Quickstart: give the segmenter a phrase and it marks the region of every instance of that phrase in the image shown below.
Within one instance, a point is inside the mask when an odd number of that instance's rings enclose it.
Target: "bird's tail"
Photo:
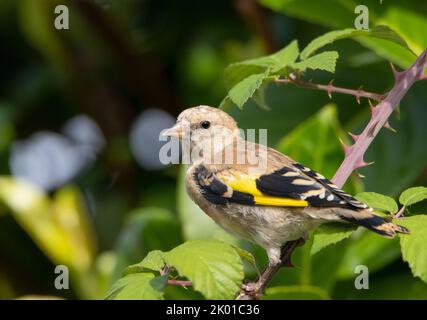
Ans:
[[[364,227],[381,235],[389,238],[393,238],[397,233],[409,234],[409,230],[402,226],[392,223],[381,217],[374,214],[369,210],[354,211],[352,210],[347,210],[340,212],[340,217],[344,220]]]

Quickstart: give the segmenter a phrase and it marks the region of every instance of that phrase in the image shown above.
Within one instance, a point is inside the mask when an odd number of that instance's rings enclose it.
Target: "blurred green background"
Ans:
[[[223,78],[223,70],[229,63],[274,52],[297,38],[301,48],[314,38],[332,29],[353,27],[356,2],[349,0],[263,0],[258,2],[250,0],[215,1],[135,0],[60,1],[48,0],[1,0],[0,5],[1,72],[0,86],[0,300],[28,296],[51,296],[75,299],[96,299],[104,297],[108,288],[127,265],[138,262],[152,249],[168,250],[186,240],[213,237],[238,244],[255,253],[260,267],[266,263],[265,254],[253,245],[233,239],[218,228],[187,198],[182,187],[182,167],[161,165],[158,158],[160,130],[170,126],[179,112],[187,107],[202,104],[218,106],[226,94]],[[273,84],[264,89],[266,110],[251,100],[243,110],[230,109],[242,128],[268,128],[268,144],[286,152],[301,162],[332,177],[343,157],[338,140],[347,131],[358,133],[368,119],[369,109],[366,99],[359,105],[352,96],[334,95],[331,101],[326,93]],[[311,257],[302,249],[296,253],[295,263],[302,268],[282,270],[274,281],[276,285],[305,286],[298,298],[381,299],[406,298],[427,299],[427,285],[412,276],[408,267],[401,260],[398,239],[392,241],[361,231],[350,238]],[[366,178],[354,177],[346,187],[351,191],[374,191],[395,197],[408,186],[427,184],[427,85],[424,81],[415,85],[401,103],[399,115],[390,119],[397,133],[383,130],[369,150],[367,160],[376,162],[372,166],[359,170]],[[317,82],[327,83],[334,77],[336,85],[385,93],[394,83],[387,59],[404,68],[416,58],[385,42],[344,40],[330,46],[340,52],[336,76],[321,72],[306,75]],[[400,34],[418,55],[427,45],[427,3],[423,1],[364,1],[370,11],[370,26],[384,23]],[[355,290],[353,268],[359,264],[367,265],[371,273],[370,290]],[[70,268],[70,290],[56,290],[54,268],[61,263]],[[54,7],[65,3],[69,10],[69,30],[55,30]],[[199,293],[171,286],[166,298],[200,298]],[[424,204],[411,207],[413,213],[427,212]],[[247,277],[255,277],[256,273],[248,266]]]

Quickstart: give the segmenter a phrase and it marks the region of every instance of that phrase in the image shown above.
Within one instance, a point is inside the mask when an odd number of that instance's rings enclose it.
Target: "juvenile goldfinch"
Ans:
[[[273,149],[246,141],[240,137],[237,125],[233,118],[221,110],[207,106],[197,106],[184,111],[179,115],[175,125],[165,131],[163,135],[176,137],[187,143],[191,166],[187,170],[185,179],[186,189],[192,200],[219,225],[234,235],[250,240],[265,248],[269,261],[269,265],[261,277],[272,277],[271,269],[289,263],[289,257],[283,257],[283,249],[291,243],[305,238],[310,230],[322,223],[333,221],[348,222],[364,227],[386,237],[393,237],[398,233],[408,233],[407,229],[392,223],[372,213],[372,209],[341,190],[326,178]],[[259,281],[247,289],[256,291],[264,288],[256,285]]]

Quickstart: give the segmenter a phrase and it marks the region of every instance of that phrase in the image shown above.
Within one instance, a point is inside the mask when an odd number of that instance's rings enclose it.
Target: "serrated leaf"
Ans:
[[[225,69],[224,76],[225,83],[227,88],[230,89],[234,87],[238,83],[251,75],[262,73],[270,69],[276,72],[295,62],[299,54],[298,44],[296,39],[284,48],[271,55],[261,57],[231,64]]]
[[[405,206],[409,206],[416,203],[421,201],[427,199],[427,188],[422,186],[418,187],[413,187],[408,189],[403,192],[399,198],[399,202],[403,205]]]
[[[248,77],[241,81],[236,85],[229,91],[229,96],[232,101],[240,108],[242,108],[244,104],[250,99],[257,89],[259,89],[263,82],[267,77],[267,73],[262,73],[260,74],[254,74]]]
[[[194,289],[200,292],[208,299],[232,299],[239,290],[243,277],[243,265],[240,256],[232,246],[223,242],[212,240],[196,240],[189,241],[175,248],[169,252],[165,253],[165,259],[167,263],[175,268],[181,276],[185,277],[192,281]]]
[[[304,71],[307,69],[318,70],[322,70],[334,73],[335,71],[336,62],[339,56],[337,51],[326,51],[313,56],[307,59],[293,64],[292,67],[300,71]]]
[[[230,90],[241,81],[254,74],[259,74],[264,72],[271,66],[265,65],[261,65],[253,64],[250,62],[240,62],[229,65],[225,70],[224,73],[224,79],[226,88]]]
[[[279,11],[289,16],[304,20],[330,28],[346,28],[355,19],[354,9],[355,5],[348,5],[346,1],[330,0],[304,0],[300,1],[288,0],[260,0],[262,4],[266,5],[274,10]],[[417,54],[420,54],[425,47],[425,39],[427,22],[423,15],[419,12],[419,6],[416,1],[408,2],[395,2],[387,6],[386,10],[376,1],[377,5],[369,5],[369,25],[385,24],[391,27],[399,33]],[[391,61],[404,68],[408,67],[414,61],[414,55],[408,49],[397,43],[384,38],[367,36],[365,37],[357,37],[354,39],[363,45],[373,50],[379,55],[386,59]]]
[[[114,283],[107,295],[106,299],[113,300],[159,300],[163,299],[164,289],[167,282],[167,275],[159,276],[156,277],[154,274],[146,272],[139,273],[134,273],[124,276]]]
[[[421,278],[427,284],[427,243],[426,239],[427,231],[427,215],[417,215],[415,216],[407,217],[399,219],[395,219],[393,222],[409,229],[410,233],[409,235],[405,234],[399,234],[402,253],[403,260],[408,263],[414,276]]]
[[[396,32],[389,27],[384,25],[380,25],[368,30],[358,30],[353,28],[349,28],[341,30],[335,30],[327,33],[311,41],[304,49],[301,53],[300,58],[303,60],[307,59],[310,56],[317,50],[328,44],[329,44],[337,40],[354,37],[361,36],[365,36],[374,37],[391,41],[400,45],[410,50],[405,40],[399,36]]]
[[[124,274],[129,274],[139,272],[146,270],[156,271],[160,271],[161,269],[165,264],[164,258],[163,257],[164,253],[162,251],[158,250],[153,250],[155,251],[150,251],[144,259],[140,262],[136,264],[134,264],[126,268]]]
[[[315,231],[313,235],[313,240],[310,252],[311,255],[315,254],[327,246],[334,244],[343,240],[347,238],[355,231],[357,227],[353,225],[349,224],[341,223],[326,223],[319,226]]]
[[[303,60],[307,59],[310,56],[317,50],[324,46],[333,42],[337,40],[342,39],[353,36],[357,34],[360,34],[368,31],[364,31],[351,28],[340,30],[335,30],[322,35],[316,38],[309,43],[302,51],[300,57]]]
[[[390,197],[378,193],[372,192],[361,192],[355,196],[355,198],[364,203],[375,209],[388,212],[392,214],[396,213],[398,210],[398,206],[395,200]]]

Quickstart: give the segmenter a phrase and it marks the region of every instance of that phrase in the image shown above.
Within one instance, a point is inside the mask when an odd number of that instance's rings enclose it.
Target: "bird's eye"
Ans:
[[[202,128],[207,129],[210,127],[211,123],[208,121],[202,121],[201,124],[200,124]]]

